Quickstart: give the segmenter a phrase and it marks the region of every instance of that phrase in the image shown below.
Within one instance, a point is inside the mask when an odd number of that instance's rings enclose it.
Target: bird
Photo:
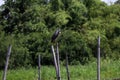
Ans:
[[[54,43],[56,39],[59,35],[61,32],[60,28],[59,30],[58,28],[53,34],[51,38],[51,43]]]

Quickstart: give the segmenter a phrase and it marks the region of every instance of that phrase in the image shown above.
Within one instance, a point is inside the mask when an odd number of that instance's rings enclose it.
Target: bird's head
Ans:
[[[61,33],[61,29],[58,29],[58,33],[60,34]]]

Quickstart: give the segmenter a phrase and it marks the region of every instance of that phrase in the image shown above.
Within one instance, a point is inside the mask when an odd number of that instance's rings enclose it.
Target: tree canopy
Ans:
[[[93,58],[96,58],[97,48],[97,39],[100,34],[101,38],[101,54],[103,58],[109,58],[116,59],[120,58],[120,25],[120,6],[119,4],[120,0],[116,1],[115,4],[111,5],[107,5],[106,3],[102,2],[99,0],[5,0],[5,4],[1,6],[0,7],[0,69],[2,69],[4,65],[7,48],[9,44],[13,45],[10,62],[10,68],[13,68],[22,66],[26,67],[31,66],[36,66],[37,64],[37,54],[41,54],[43,61],[42,59],[42,64],[49,65],[49,64],[53,64],[52,60],[51,47],[51,37],[55,30],[59,28],[61,29],[61,34],[57,41],[59,43],[60,57],[61,61],[64,61],[66,52],[67,53],[69,53],[69,58],[71,65],[75,62],[80,62],[81,64],[85,64]],[[2,12],[6,9],[9,9],[9,13]],[[10,15],[6,18],[3,16],[8,14]]]

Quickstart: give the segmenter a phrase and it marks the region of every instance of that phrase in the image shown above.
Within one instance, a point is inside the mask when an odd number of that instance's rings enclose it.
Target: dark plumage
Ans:
[[[61,32],[60,29],[57,29],[52,36],[51,41],[52,43],[55,42],[56,39]]]

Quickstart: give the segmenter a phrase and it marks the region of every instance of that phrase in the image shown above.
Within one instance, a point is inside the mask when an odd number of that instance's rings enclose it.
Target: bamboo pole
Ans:
[[[70,75],[68,67],[68,54],[66,52],[66,69],[67,75],[67,79],[70,80]]]
[[[56,72],[56,76],[57,80],[59,80],[58,75],[58,67],[56,57],[54,47],[53,45],[51,46],[53,55],[55,68]]]
[[[7,54],[6,58],[6,62],[4,71],[2,80],[6,80],[7,69],[8,67],[10,55],[12,46],[13,45],[9,45]]]
[[[40,75],[40,70],[41,66],[40,61],[41,63],[40,54],[38,57],[38,80],[41,80]]]
[[[97,80],[100,80],[100,35],[98,38],[98,46],[97,59]]]
[[[61,80],[60,71],[60,65],[59,52],[58,44],[57,42],[56,54],[57,59],[58,71],[58,77],[59,79],[57,80]]]

